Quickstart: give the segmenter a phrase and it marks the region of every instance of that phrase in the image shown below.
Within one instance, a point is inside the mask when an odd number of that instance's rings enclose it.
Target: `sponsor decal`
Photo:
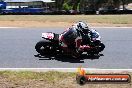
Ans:
[[[82,85],[86,83],[130,83],[131,81],[131,76],[128,74],[90,74],[86,73],[86,71],[81,67],[79,67],[78,70],[78,72],[76,76],[76,80],[78,84]]]

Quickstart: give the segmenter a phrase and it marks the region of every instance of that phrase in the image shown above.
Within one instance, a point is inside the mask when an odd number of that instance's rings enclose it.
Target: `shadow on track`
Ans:
[[[41,60],[55,60],[63,62],[76,63],[84,63],[84,60],[87,59],[91,59],[92,60],[101,58],[99,57],[101,56],[105,56],[103,54],[95,55],[88,55],[84,54],[80,57],[78,58],[74,58],[66,56],[62,55],[64,56],[59,55],[55,56],[42,56],[39,54],[33,56],[40,58],[38,59]]]

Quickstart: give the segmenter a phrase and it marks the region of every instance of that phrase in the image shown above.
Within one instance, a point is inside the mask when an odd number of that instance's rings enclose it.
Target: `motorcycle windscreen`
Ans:
[[[93,32],[91,37],[94,38],[98,38],[99,36],[100,35],[95,32]]]
[[[66,44],[67,43],[69,45],[74,43],[76,38],[78,37],[77,32],[75,29],[69,29],[68,31],[63,34],[63,38]]]

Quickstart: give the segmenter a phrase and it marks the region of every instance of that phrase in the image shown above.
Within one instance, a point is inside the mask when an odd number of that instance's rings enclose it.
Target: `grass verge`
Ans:
[[[130,88],[132,87],[132,83],[126,84],[86,84],[82,86],[80,86],[80,85],[76,83],[75,76],[76,78],[76,73],[64,72],[51,71],[47,72],[37,72],[23,71],[19,72],[13,71],[0,71],[0,88],[83,88],[81,87],[86,88]],[[132,73],[130,73],[131,75],[132,77]]]
[[[42,72],[38,72],[24,71],[16,72],[18,71],[0,71],[0,76],[7,78],[10,80],[14,81],[18,80],[22,80],[27,79],[36,80],[40,79],[44,80],[48,82],[53,82],[58,80],[62,80],[68,77],[75,77],[75,73],[73,73],[65,72],[67,73],[54,71]]]
[[[118,24],[132,24],[132,15],[1,15],[0,17],[0,21],[35,21],[48,22],[46,21],[51,22],[74,22],[78,21],[83,20],[90,23],[103,23]]]
[[[92,26],[97,27],[103,27],[101,26],[106,27],[132,27],[132,15],[0,15],[0,27],[48,27],[52,28],[56,27],[59,28],[57,27],[62,27],[66,28],[70,26],[74,23],[78,21],[83,21],[87,22],[89,26],[94,27]]]

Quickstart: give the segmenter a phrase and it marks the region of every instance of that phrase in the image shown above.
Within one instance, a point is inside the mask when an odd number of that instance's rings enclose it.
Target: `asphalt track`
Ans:
[[[36,28],[38,29],[32,28],[0,28],[0,68],[75,68],[81,65],[86,68],[92,68],[111,69],[132,69],[132,28],[93,28],[95,29],[101,34],[103,43],[107,46],[103,52],[101,52],[102,56],[96,57],[85,57],[85,56],[79,60],[73,59],[66,57],[49,58],[41,57],[42,58],[33,56],[38,54],[37,53],[34,48],[35,44],[41,39],[41,33],[44,32],[52,32],[59,33],[63,32],[63,29],[65,28]]]

